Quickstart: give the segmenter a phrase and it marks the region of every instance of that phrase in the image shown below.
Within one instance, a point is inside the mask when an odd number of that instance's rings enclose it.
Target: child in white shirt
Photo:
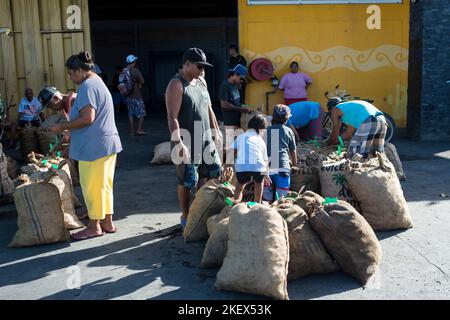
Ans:
[[[235,191],[235,199],[238,203],[242,201],[243,191],[248,183],[252,181],[255,183],[255,203],[262,203],[263,189],[264,183],[269,184],[270,182],[269,175],[269,169],[267,152],[267,148],[263,137],[268,126],[268,122],[264,116],[258,115],[250,120],[248,131],[237,138],[230,148],[238,151],[235,167],[238,185]]]

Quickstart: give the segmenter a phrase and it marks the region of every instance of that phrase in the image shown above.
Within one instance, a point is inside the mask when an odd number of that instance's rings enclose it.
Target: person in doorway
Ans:
[[[287,126],[291,128],[295,135],[297,141],[311,140],[316,139],[321,140],[323,135],[323,129],[322,125],[324,113],[319,103],[315,102],[305,101],[307,102],[299,102],[289,105],[291,116],[287,124]]]
[[[300,72],[300,67],[298,62],[292,62],[290,66],[291,72],[285,75],[280,82],[279,89],[284,90],[285,104],[289,106],[294,103],[308,100],[307,91],[312,84],[313,80],[307,74]]]
[[[282,105],[277,105],[274,109],[272,119],[273,125],[268,128],[266,137],[268,154],[270,161],[270,178],[273,184],[264,188],[264,200],[272,202],[287,196],[290,190],[291,169],[290,160],[295,167],[297,163],[296,146],[294,132],[286,125],[292,115],[289,107]]]
[[[254,190],[254,201],[257,203],[262,203],[263,197],[263,188],[265,184],[270,186],[269,168],[266,144],[263,137],[268,126],[268,122],[264,116],[258,115],[249,120],[249,128],[246,133],[239,136],[233,143],[230,148],[236,151],[236,160],[235,167],[238,184],[235,191],[235,200],[239,203],[242,201],[243,191],[248,183],[253,181],[255,185]]]
[[[242,107],[239,90],[238,87],[241,82],[241,77],[247,75],[247,68],[241,65],[237,65],[235,68],[229,71],[228,79],[221,84],[220,91],[220,98],[223,120],[226,134],[225,141],[225,147],[228,151],[229,146],[233,143],[236,132],[240,127],[240,122],[242,113],[250,113],[249,109]]]
[[[133,55],[129,55],[126,60],[127,64],[126,70],[123,72],[129,72],[134,88],[131,94],[127,98],[128,113],[129,117],[129,122],[131,134],[133,136],[136,134],[140,136],[148,134],[143,130],[144,120],[146,116],[146,109],[141,91],[141,89],[145,83],[145,81],[140,71],[136,67],[138,59],[139,58]],[[134,118],[138,119],[138,128],[135,133]]]
[[[344,142],[350,140],[348,154],[351,159],[355,154],[359,154],[366,158],[373,156],[377,152],[383,153],[387,128],[387,124],[383,112],[370,103],[363,101],[354,101],[344,102],[339,98],[331,98],[328,104],[328,108],[332,115],[333,129],[328,144],[333,145],[338,144],[340,136]],[[340,135],[343,124],[346,126],[346,130]]]
[[[114,209],[113,204],[113,184],[117,154],[123,150],[115,122],[113,101],[110,92],[100,77],[93,72],[94,64],[89,52],[81,52],[80,54],[71,56],[66,63],[71,80],[79,87],[77,96],[69,117],[70,122],[55,124],[50,130],[56,135],[68,129],[71,133],[70,158],[79,162],[80,183],[88,211],[89,223],[85,230],[72,235],[73,240],[83,240],[102,236],[106,233],[114,233],[118,231],[113,222]]]
[[[16,144],[17,136],[17,132],[28,126],[35,127],[40,127],[42,121],[46,120],[43,114],[42,115],[43,106],[35,96],[33,90],[30,88],[26,88],[25,91],[24,96],[20,102],[17,121],[11,128],[11,134],[10,143],[7,148],[13,148]]]
[[[124,104],[125,106],[125,101],[124,97],[120,94],[118,87],[120,83],[119,78],[122,73],[124,68],[122,65],[118,65],[115,69],[115,74],[112,81],[112,86],[111,91],[113,98],[114,106],[118,116],[120,113],[120,109]]]
[[[198,48],[190,48],[183,55],[183,70],[171,80],[166,91],[166,105],[168,117],[168,123],[171,136],[172,145],[177,151],[181,158],[173,159],[177,164],[176,170],[178,179],[178,199],[182,211],[181,226],[184,230],[189,213],[191,189],[195,188],[200,180],[219,178],[222,173],[220,156],[216,144],[220,147],[222,139],[217,121],[213,111],[210,97],[205,83],[201,77],[202,71],[207,67],[213,67],[208,61],[204,52]],[[212,128],[217,137],[214,142]]]
[[[233,71],[236,67],[236,66],[240,65],[246,68],[248,67],[248,64],[246,60],[239,52],[238,46],[232,43],[229,47],[229,69]],[[239,93],[240,91],[240,96],[241,104],[245,104],[246,85],[247,85],[246,79],[245,76],[242,76],[238,85]]]

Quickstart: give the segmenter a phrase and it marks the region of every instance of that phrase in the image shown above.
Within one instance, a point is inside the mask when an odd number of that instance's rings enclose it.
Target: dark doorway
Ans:
[[[218,88],[227,75],[228,44],[238,42],[237,0],[195,0],[191,1],[175,0],[166,0],[146,1],[130,0],[126,2],[120,2],[101,0],[90,1],[90,12],[93,48],[94,55],[97,62],[108,76],[109,83],[113,77],[115,66],[123,62],[128,54],[133,54],[139,57],[139,67],[146,80],[146,85],[142,90],[149,114],[164,113],[164,92],[168,82],[181,65],[181,56],[185,49],[192,47],[198,47],[203,49],[216,67],[205,72],[214,108],[218,110]]]

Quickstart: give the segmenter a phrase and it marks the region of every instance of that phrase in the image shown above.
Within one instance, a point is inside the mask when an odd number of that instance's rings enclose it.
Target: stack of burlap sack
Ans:
[[[341,269],[365,286],[378,271],[382,259],[381,247],[374,231],[381,231],[412,228],[412,224],[408,209],[395,168],[385,155],[379,154],[374,158],[364,161],[356,157],[351,160],[345,158],[345,150],[337,152],[335,147],[327,148],[317,144],[299,146],[299,164],[305,169],[297,173],[302,177],[298,185],[303,192],[291,192],[289,196],[271,205],[250,202],[238,204],[232,203],[233,186],[219,181],[211,181],[198,192],[191,209],[184,235],[187,242],[192,241],[207,240],[200,267],[221,267],[217,275],[216,289],[227,290],[262,295],[278,299],[288,299],[287,283],[309,275],[331,273]]]
[[[41,127],[37,128],[33,127],[27,127],[20,131],[19,138],[20,136],[20,146],[22,154],[25,158],[33,152],[40,153],[46,155],[50,155],[50,144],[55,144],[57,136],[51,132],[49,128],[58,123],[61,123],[67,121],[62,113],[57,115],[53,115],[48,118],[43,122]]]
[[[71,170],[68,161],[58,157],[48,158],[32,153],[29,157],[30,163],[26,166],[22,167],[22,174],[14,182],[15,186],[14,199],[18,215],[18,230],[8,247],[25,247],[55,243],[69,240],[69,230],[85,227],[79,219],[74,208],[82,206],[74,191],[71,175]]]
[[[385,231],[399,229],[407,229],[412,227],[411,221],[401,185],[399,180],[405,178],[400,160],[393,144],[387,144],[387,152],[367,160],[363,159],[357,154],[352,159],[348,159],[344,148],[339,153],[335,147],[324,147],[317,143],[315,144],[301,144],[298,148],[298,166],[293,169],[291,181],[291,191],[311,191],[319,194],[325,198],[337,198],[351,204],[357,211],[361,213],[376,231]]]
[[[4,154],[2,145],[0,142],[0,204],[5,204],[13,202],[13,198],[14,186],[12,179],[15,175],[14,170],[15,162]]]

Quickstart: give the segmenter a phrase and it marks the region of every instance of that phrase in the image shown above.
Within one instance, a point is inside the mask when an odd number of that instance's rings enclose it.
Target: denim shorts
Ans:
[[[215,179],[220,177],[222,173],[222,169],[221,165],[217,164],[208,165],[204,164],[197,165],[189,164],[184,164],[176,166],[177,178],[178,176],[179,184],[180,185],[190,189],[196,187],[200,179]]]

